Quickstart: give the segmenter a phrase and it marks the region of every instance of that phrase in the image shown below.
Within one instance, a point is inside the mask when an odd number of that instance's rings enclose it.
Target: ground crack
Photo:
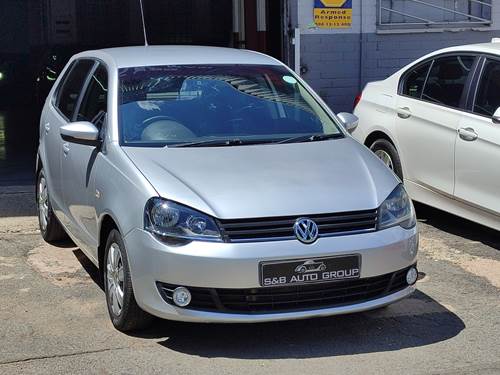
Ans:
[[[9,361],[4,362],[0,362],[0,366],[5,365],[20,363],[28,362],[32,361],[48,359],[69,357],[82,355],[99,353],[103,352],[121,350],[129,348],[127,347],[118,347],[116,348],[109,348],[93,350],[77,352],[73,353],[62,354],[58,354],[43,356],[39,356]]]

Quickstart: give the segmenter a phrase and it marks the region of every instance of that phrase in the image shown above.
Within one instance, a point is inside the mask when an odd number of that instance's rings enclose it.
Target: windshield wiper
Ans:
[[[340,133],[337,133],[333,134],[314,134],[298,136],[290,138],[285,139],[277,142],[275,143],[282,144],[289,143],[310,142],[321,141],[325,140],[330,139],[342,138],[344,136]]]
[[[168,147],[182,148],[195,147],[225,147],[230,146],[251,145],[271,143],[280,144],[284,143],[307,142],[319,141],[336,138],[342,138],[343,134],[337,133],[339,134],[312,134],[299,136],[277,141],[270,139],[242,139],[238,138],[230,139],[208,139],[197,141],[173,144],[169,144]]]
[[[271,143],[271,141],[265,140],[244,140],[237,138],[233,139],[216,139],[197,141],[184,143],[172,144],[168,146],[171,147],[217,147],[232,146],[247,145],[251,145],[267,143]]]

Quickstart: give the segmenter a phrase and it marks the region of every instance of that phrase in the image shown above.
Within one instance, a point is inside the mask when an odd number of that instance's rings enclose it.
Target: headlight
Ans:
[[[410,229],[416,225],[416,217],[413,205],[402,184],[399,184],[382,204],[379,209],[378,225],[378,229],[383,229],[398,225],[406,229]]]
[[[180,204],[157,197],[153,197],[147,202],[144,213],[145,229],[152,233],[160,236],[181,239],[211,241],[222,241],[220,233],[214,219],[205,214]]]

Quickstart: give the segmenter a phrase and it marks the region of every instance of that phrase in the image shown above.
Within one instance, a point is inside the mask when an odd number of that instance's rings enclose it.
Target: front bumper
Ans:
[[[188,287],[215,288],[259,288],[259,262],[263,261],[321,257],[336,255],[361,254],[361,279],[374,277],[398,271],[415,264],[418,244],[418,233],[416,228],[406,230],[399,227],[394,227],[382,231],[353,235],[321,238],[313,245],[305,245],[296,240],[252,243],[226,243],[192,242],[183,246],[169,246],[161,242],[148,232],[138,229],[131,231],[125,238],[135,297],[140,307],[152,314],[165,319],[202,322],[259,322],[307,318],[356,312],[377,308],[392,303],[409,295],[415,288],[410,286],[390,294],[366,301],[339,306],[291,311],[256,313],[242,313],[203,311],[177,307],[165,302],[156,286],[157,282]]]

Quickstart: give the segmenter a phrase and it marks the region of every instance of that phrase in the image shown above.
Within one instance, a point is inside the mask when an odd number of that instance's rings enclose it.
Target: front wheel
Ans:
[[[385,139],[379,139],[371,144],[370,149],[381,161],[399,177],[402,182],[403,180],[403,175],[401,162],[400,158],[396,149],[392,143]]]
[[[141,309],[137,303],[133,291],[129,265],[127,255],[122,237],[117,230],[112,230],[108,237],[106,245],[104,275],[105,273],[105,288],[108,310],[112,322],[115,328],[123,332],[136,330],[147,327],[152,320],[152,316]]]

